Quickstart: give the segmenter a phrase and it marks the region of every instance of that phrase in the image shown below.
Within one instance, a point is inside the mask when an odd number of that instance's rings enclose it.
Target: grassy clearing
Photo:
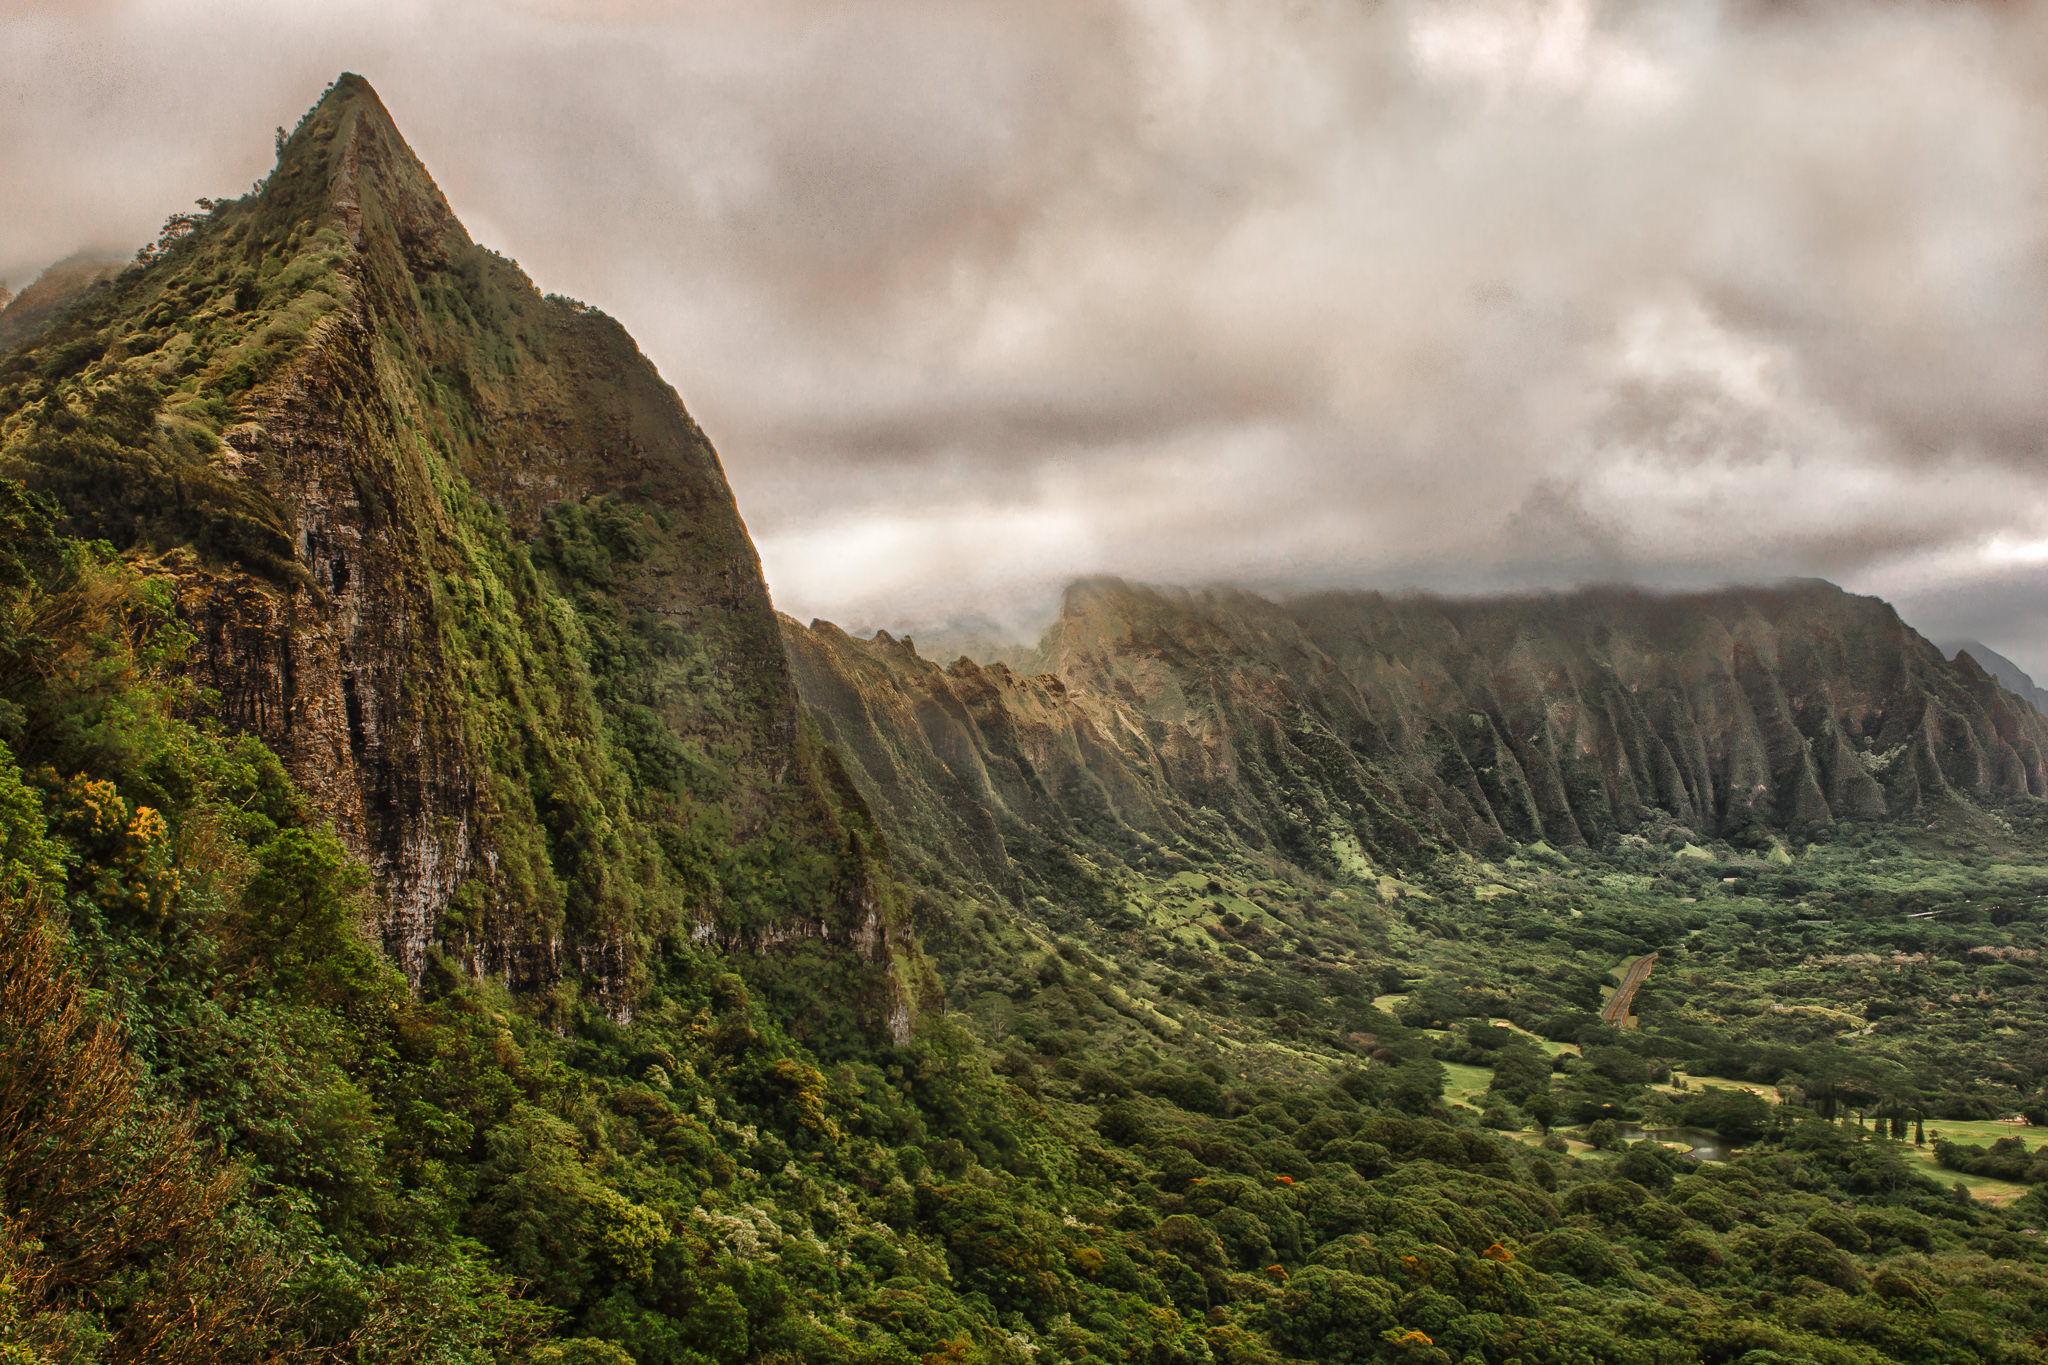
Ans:
[[[2025,1140],[2028,1151],[2036,1151],[2048,1146],[2048,1129],[1997,1120],[1973,1121],[1949,1120],[1927,1121],[1926,1135],[1930,1144],[1938,1137],[1947,1140],[1988,1146],[1999,1139],[2017,1137]]]
[[[1931,1147],[1913,1151],[1913,1158],[1924,1165],[1931,1176],[1946,1185],[1961,1185],[1968,1189],[1974,1198],[1994,1204],[2001,1205],[2017,1199],[2030,1192],[2031,1186],[1997,1179],[1961,1173],[1940,1165]]]
[[[1454,1106],[1463,1105],[1478,1110],[1481,1106],[1479,1100],[1492,1083],[1492,1072],[1484,1067],[1455,1063],[1441,1063],[1446,1074],[1445,1100]]]
[[[1936,1179],[1951,1185],[1959,1184],[1968,1189],[1975,1198],[1996,1204],[2003,1204],[2024,1196],[2032,1187],[2026,1184],[1983,1175],[1957,1171],[1940,1163],[1933,1144],[1940,1140],[1987,1147],[2002,1139],[2019,1138],[2032,1153],[2048,1148],[2048,1130],[2021,1124],[1998,1121],[1972,1121],[1944,1120],[1926,1127],[1927,1144],[1912,1151],[1913,1158],[1927,1166]]]

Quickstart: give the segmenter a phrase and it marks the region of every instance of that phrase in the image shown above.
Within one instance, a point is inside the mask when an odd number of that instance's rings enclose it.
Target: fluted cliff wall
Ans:
[[[1046,838],[1142,860],[1148,840],[1199,854],[1246,848],[1320,874],[1399,867],[1439,853],[1543,842],[1567,848],[1643,831],[1758,847],[1822,836],[1836,820],[1925,820],[1932,812],[2048,795],[2048,721],[1966,659],[1950,662],[1883,603],[1816,582],[1673,597],[1613,590],[1492,601],[1332,593],[1276,603],[1242,591],[1180,592],[1099,580],[1076,584],[1027,672],[962,660],[943,667],[886,635],[858,641],[826,623],[783,622],[800,689],[910,857],[1014,899],[1025,846]]]

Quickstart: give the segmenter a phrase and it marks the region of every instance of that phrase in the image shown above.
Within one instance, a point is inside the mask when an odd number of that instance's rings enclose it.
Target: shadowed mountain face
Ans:
[[[630,338],[605,315],[537,291],[513,263],[472,243],[366,83],[344,76],[298,127],[261,192],[180,220],[141,261],[0,366],[5,472],[58,497],[76,531],[113,540],[171,583],[197,638],[190,665],[229,723],[269,741],[378,876],[382,938],[415,979],[438,957],[530,987],[579,977],[624,1011],[659,941],[671,938],[810,952],[857,964],[843,1003],[904,1022],[919,986],[913,954],[896,954],[895,894],[861,801],[807,734],[754,552],[712,446]]]
[[[1512,843],[1603,844],[1620,834],[1725,840],[1752,848],[1822,836],[1836,820],[1929,819],[1931,808],[2048,794],[2048,720],[1969,661],[1950,663],[1881,602],[1815,583],[1670,597],[1611,590],[1519,599],[1456,600],[1336,592],[1277,603],[1247,593],[1162,591],[1097,580],[1073,587],[1029,674],[962,660],[945,669],[917,657],[908,641],[854,639],[826,624],[784,627],[802,693],[899,834],[900,856],[945,865],[1014,896],[1020,851],[1051,839],[1079,849],[1125,849],[1154,841],[1209,855],[1234,844],[1323,877],[1399,867],[1456,848],[1484,851]]]

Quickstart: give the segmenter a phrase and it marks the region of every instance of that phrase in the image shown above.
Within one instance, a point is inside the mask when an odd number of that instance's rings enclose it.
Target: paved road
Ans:
[[[1636,991],[1648,976],[1659,954],[1653,951],[1630,963],[1616,992],[1601,1013],[1602,1022],[1611,1025],[1620,1025],[1629,1015]]]

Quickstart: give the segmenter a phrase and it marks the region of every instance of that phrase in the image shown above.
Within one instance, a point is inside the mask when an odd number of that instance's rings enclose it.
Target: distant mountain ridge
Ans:
[[[126,263],[87,253],[75,255],[46,268],[33,281],[13,295],[0,285],[0,351],[19,344],[57,322],[68,310],[84,301],[93,289],[109,282]]]
[[[1015,897],[1063,857],[1143,863],[1158,850],[1196,861],[1235,852],[1280,860],[1318,876],[1374,876],[1461,849],[1482,852],[1538,842],[1562,848],[1645,834],[1668,843],[1721,839],[1757,849],[1820,835],[1837,820],[1929,819],[1932,812],[2048,794],[2048,720],[1980,669],[1948,661],[1882,602],[1816,582],[1671,597],[1614,589],[1482,601],[1332,592],[1282,602],[1230,590],[1191,592],[1096,580],[1075,584],[1028,668],[926,660],[885,632],[862,642],[825,623],[783,625],[800,691],[896,839],[900,859]]]
[[[2038,686],[2030,675],[2010,659],[1977,640],[1954,640],[1940,644],[1941,651],[1952,659],[1966,652],[1976,664],[1998,680],[1999,684],[2014,694],[2027,700],[2043,713],[2048,715],[2048,691]]]

